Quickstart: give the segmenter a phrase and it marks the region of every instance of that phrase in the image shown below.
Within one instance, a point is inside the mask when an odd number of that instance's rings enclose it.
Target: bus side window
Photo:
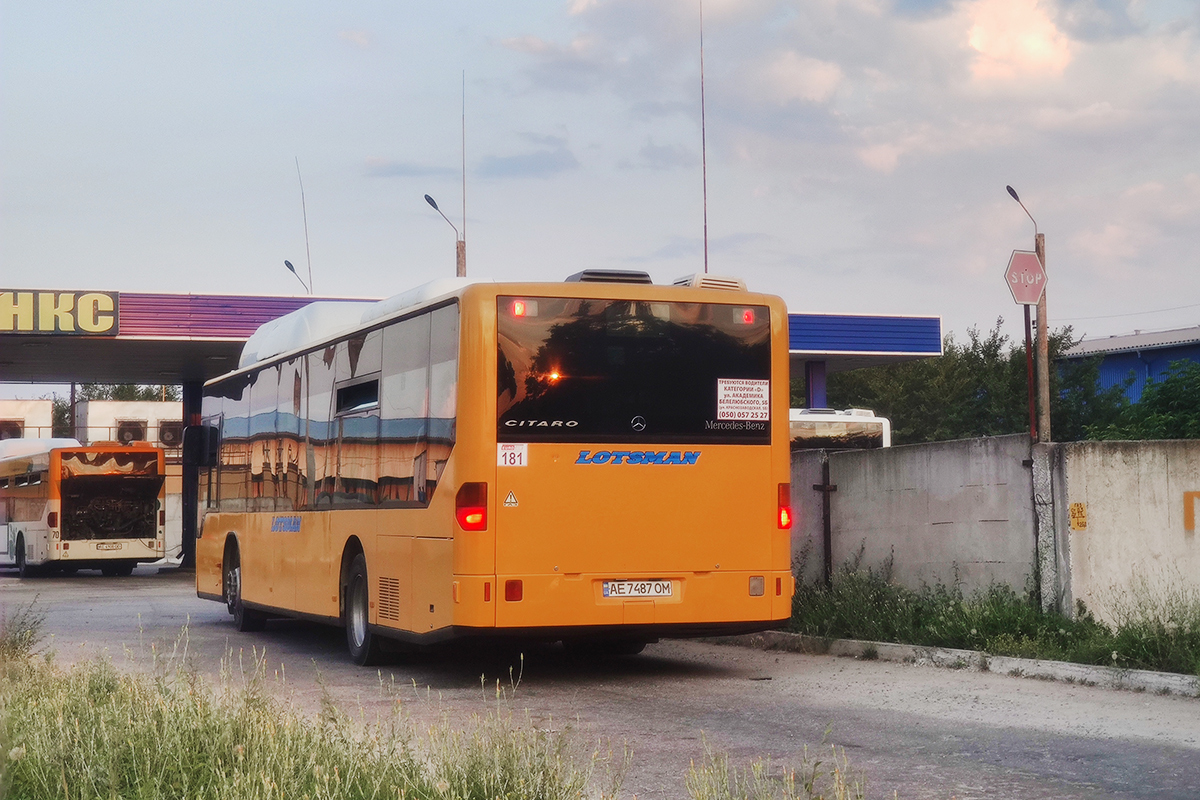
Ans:
[[[381,432],[380,439],[380,501],[409,505],[419,505],[424,502],[423,491],[426,473],[423,467],[428,440],[430,314],[423,314],[387,326],[383,331],[383,356],[380,393]]]
[[[304,450],[303,414],[307,405],[306,387],[304,380],[304,357],[298,357],[281,364],[277,398],[277,450],[276,457],[278,489],[276,499],[276,510],[287,511],[302,508],[307,489]]]
[[[222,394],[214,399],[219,400],[221,429],[216,490],[220,509],[227,512],[245,512],[249,478],[249,378],[243,377],[228,381],[221,386]]]
[[[249,436],[250,452],[249,472],[250,476],[250,511],[274,511],[276,490],[275,481],[275,446],[277,422],[277,401],[280,370],[276,365],[260,369],[254,376],[250,392]]]
[[[337,427],[337,477],[334,498],[335,506],[375,505],[378,497],[379,465],[379,376],[383,334],[377,330],[337,344],[335,363],[334,413]]]
[[[429,406],[429,436],[427,448],[426,479],[426,494],[431,496],[439,481],[455,442],[457,392],[459,327],[459,306],[451,305],[433,311],[431,315]]]
[[[334,488],[336,466],[333,450],[336,446],[336,433],[333,414],[335,347],[331,346],[307,354],[307,376],[309,384],[307,417],[309,449],[306,454],[310,485],[309,500],[305,507],[327,508],[331,505]]]

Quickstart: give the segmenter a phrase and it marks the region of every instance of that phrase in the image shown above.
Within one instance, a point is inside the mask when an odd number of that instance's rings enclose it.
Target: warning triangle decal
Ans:
[[[518,502],[515,496],[514,492],[510,491],[504,501],[504,507],[518,507]]]

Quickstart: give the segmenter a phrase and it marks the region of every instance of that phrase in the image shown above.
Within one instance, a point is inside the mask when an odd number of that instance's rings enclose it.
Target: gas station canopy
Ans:
[[[258,296],[17,290],[0,289],[0,382],[66,383],[70,382],[196,384],[236,368],[243,343],[261,324],[300,308],[317,299],[348,299],[301,296]],[[801,314],[789,314],[789,347],[794,375],[804,369],[810,376],[890,363],[942,354],[941,323],[938,317]]]

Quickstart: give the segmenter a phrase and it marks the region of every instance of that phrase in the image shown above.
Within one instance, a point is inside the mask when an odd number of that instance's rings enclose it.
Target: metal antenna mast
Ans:
[[[303,186],[298,157],[296,155],[295,160],[300,187],[302,203],[302,211],[306,244],[306,253],[308,272],[308,288],[309,294],[312,294],[313,280],[311,266],[311,256],[309,244],[309,237],[307,223],[306,206]]]
[[[701,112],[702,154],[702,193],[703,215],[703,242],[704,272],[708,274],[708,235],[707,212],[707,179],[706,156],[706,130],[705,107],[704,68],[703,21],[703,1],[699,0],[700,30],[700,78]]]

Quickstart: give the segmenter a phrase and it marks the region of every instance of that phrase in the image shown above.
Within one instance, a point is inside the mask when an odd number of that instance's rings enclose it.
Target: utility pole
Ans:
[[[1047,306],[1046,291],[1044,288],[1037,304],[1037,339],[1039,422],[1038,426],[1039,440],[1043,442],[1051,442],[1050,403],[1050,377],[1049,366]],[[1038,232],[1035,236],[1035,251],[1045,273],[1045,249],[1044,234]]]

